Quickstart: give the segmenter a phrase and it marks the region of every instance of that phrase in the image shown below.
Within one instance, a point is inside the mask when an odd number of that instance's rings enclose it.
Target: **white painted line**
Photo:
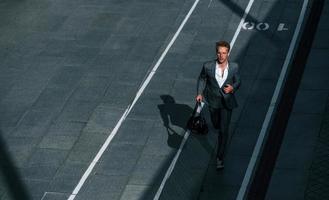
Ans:
[[[166,172],[166,173],[155,196],[153,200],[157,200],[159,199],[165,185],[165,184],[171,175],[174,168],[184,146],[190,134],[190,132],[189,130],[185,132],[183,140],[170,165]],[[254,1],[255,0],[250,0],[246,8],[243,16],[239,24],[231,42],[230,44],[232,48],[233,47],[235,43],[246,17],[247,16]]]
[[[294,33],[291,43],[281,71],[274,93],[264,121],[252,155],[250,160],[242,183],[238,193],[237,200],[242,200],[244,199],[253,174],[263,146],[264,140],[267,135],[267,131],[269,127],[269,124],[272,118],[273,113],[283,84],[290,61],[292,57],[293,51],[295,49],[296,43],[304,18],[308,2],[308,0],[304,0],[303,5]]]
[[[173,170],[183,148],[190,134],[190,130],[187,130],[184,135],[183,139],[178,150],[175,155],[162,181],[156,194],[155,195],[154,200],[158,200],[159,199],[164,187],[166,182],[169,178]],[[198,114],[200,114],[205,103],[201,102],[201,106],[199,106],[196,112]]]
[[[199,1],[200,0],[195,0],[194,4],[192,6],[182,22],[171,40],[164,51],[161,55],[157,62],[152,69],[150,73],[147,77],[144,82],[139,89],[132,103],[129,105],[112,131],[101,148],[96,155],[79,181],[72,193],[69,197],[68,200],[74,200],[76,196],[77,195],[87,179],[91,173],[96,164],[97,163],[112,140],[117,133],[123,122],[126,118],[145,89],[156,72],[161,63],[171,47],[176,40],[195,8]]]
[[[213,0],[210,0],[208,5],[208,9],[210,7]]]
[[[233,48],[233,47],[240,32],[243,25],[248,14],[250,10],[252,5],[253,5],[254,1],[255,0],[250,0],[246,8],[243,16],[234,35],[230,44],[232,50]]]

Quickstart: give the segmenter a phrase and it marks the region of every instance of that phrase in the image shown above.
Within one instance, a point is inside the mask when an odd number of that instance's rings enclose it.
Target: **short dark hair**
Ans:
[[[228,53],[230,50],[230,44],[228,42],[224,41],[218,41],[220,42],[216,42],[216,50],[217,52],[219,47],[224,47],[228,48]]]

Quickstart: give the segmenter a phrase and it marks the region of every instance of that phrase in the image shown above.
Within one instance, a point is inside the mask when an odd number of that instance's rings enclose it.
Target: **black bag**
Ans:
[[[187,125],[187,127],[192,133],[197,134],[201,134],[203,135],[208,133],[208,127],[205,119],[202,115],[201,112],[198,114],[196,113],[197,109],[200,104],[201,103],[197,102],[193,111],[192,115],[189,119]]]

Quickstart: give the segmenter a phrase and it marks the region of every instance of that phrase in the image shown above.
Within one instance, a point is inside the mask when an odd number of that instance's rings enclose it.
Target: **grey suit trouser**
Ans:
[[[221,108],[216,108],[216,109],[209,107],[209,110],[212,123],[215,129],[218,129],[218,137],[217,154],[217,158],[221,160],[225,159],[224,158],[229,138],[229,127],[231,119],[232,111],[231,109]]]

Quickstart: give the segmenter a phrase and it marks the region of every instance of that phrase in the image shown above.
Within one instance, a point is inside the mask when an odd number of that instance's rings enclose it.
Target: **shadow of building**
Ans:
[[[4,196],[13,200],[29,200],[32,198],[31,197],[22,179],[20,174],[17,170],[9,152],[8,151],[7,146],[5,142],[2,137],[2,132],[0,129],[0,179],[1,187],[5,187],[4,193],[0,193],[0,198],[1,200]]]

